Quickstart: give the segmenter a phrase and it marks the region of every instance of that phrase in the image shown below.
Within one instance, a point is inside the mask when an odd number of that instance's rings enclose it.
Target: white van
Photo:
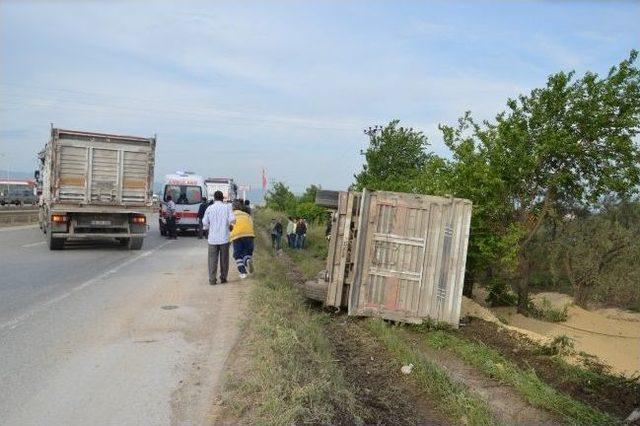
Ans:
[[[199,225],[197,216],[199,208],[203,198],[206,197],[207,189],[203,177],[190,172],[178,172],[166,176],[163,189],[162,200],[159,213],[159,224],[161,235],[168,235],[166,220],[168,213],[166,206],[167,196],[170,194],[176,206],[176,223],[177,229],[182,231],[191,230],[196,231]]]

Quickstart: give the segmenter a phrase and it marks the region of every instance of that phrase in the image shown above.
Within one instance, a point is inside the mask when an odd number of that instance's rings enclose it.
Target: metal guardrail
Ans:
[[[34,223],[38,223],[39,209],[32,209],[26,210],[22,209],[10,210],[0,210],[0,227],[14,226],[19,225],[25,225]]]
[[[37,210],[38,209],[38,205],[37,204],[31,205],[22,205],[6,204],[4,205],[0,205],[0,211],[16,211],[33,210]]]

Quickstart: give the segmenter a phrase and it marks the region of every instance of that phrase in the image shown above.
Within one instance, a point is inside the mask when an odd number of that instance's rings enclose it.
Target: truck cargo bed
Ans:
[[[152,207],[152,193],[155,144],[155,138],[143,138],[56,129],[52,129],[51,149],[50,166],[45,168],[45,173],[49,172],[51,176],[46,176],[49,184],[43,188],[45,198],[51,197],[51,204],[67,204],[83,206],[121,206],[125,208],[139,206]]]

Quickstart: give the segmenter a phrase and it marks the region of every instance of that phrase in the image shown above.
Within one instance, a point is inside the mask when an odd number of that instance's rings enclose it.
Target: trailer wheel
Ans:
[[[128,244],[128,249],[131,250],[139,250],[142,248],[144,239],[141,237],[133,237],[129,239]]]
[[[64,246],[66,239],[64,238],[54,238],[52,237],[52,233],[49,229],[49,232],[47,232],[47,242],[50,250],[61,250],[65,247]]]

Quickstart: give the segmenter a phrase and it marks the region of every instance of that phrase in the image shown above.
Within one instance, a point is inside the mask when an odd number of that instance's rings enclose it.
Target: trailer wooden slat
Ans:
[[[376,316],[397,321],[418,322],[426,318],[450,323],[457,328],[459,319],[472,205],[468,199],[365,190],[362,194],[341,192],[338,196],[338,205],[334,214],[327,263],[325,305],[340,307],[347,306],[351,315]]]

